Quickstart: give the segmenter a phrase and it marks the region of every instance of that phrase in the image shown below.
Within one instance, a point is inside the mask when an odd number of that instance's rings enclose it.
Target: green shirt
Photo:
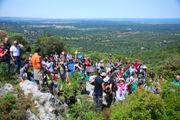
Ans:
[[[178,80],[175,80],[171,83],[175,85],[180,85],[180,80],[176,81]]]
[[[131,85],[131,92],[136,92],[138,86],[137,83],[135,83]]]
[[[88,81],[89,81],[90,76],[87,74],[85,74],[85,80]]]

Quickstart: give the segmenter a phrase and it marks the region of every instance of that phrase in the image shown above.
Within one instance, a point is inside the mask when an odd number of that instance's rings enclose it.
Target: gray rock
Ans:
[[[7,82],[3,88],[7,91],[10,92],[14,90],[14,89],[13,85],[12,85],[8,83]]]
[[[0,97],[5,95],[6,93],[11,92],[15,89],[14,88],[13,85],[12,85],[8,83],[7,83],[2,87],[0,87]]]
[[[26,118],[26,120],[39,120],[39,118],[38,117],[33,114],[35,113],[30,112],[32,111],[28,109],[26,112],[27,113]]]
[[[57,111],[62,111],[66,113],[67,113],[67,106],[66,106],[60,101],[50,93],[43,93],[39,91],[37,85],[34,83],[30,81],[27,80],[22,83],[20,83],[20,85],[22,89],[23,91],[24,89],[24,94],[27,95],[30,93],[32,93],[32,98],[35,102],[37,109],[38,107],[39,114],[39,118],[42,120],[61,120],[62,118],[61,113]]]

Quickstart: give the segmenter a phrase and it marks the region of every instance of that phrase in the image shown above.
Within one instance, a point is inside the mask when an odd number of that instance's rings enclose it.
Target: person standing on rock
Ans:
[[[10,62],[11,59],[10,54],[10,48],[11,46],[7,37],[4,39],[4,41],[5,47],[8,51],[6,55],[6,62],[8,65],[8,72],[10,72],[11,63]]]
[[[20,65],[21,59],[20,54],[20,50],[23,46],[24,45],[20,44],[16,41],[14,41],[12,46],[10,48],[10,55],[14,63],[15,67],[14,70],[16,75],[17,74],[18,75],[20,71]]]
[[[42,60],[40,54],[40,47],[37,47],[34,54],[33,54],[32,58],[32,62],[34,74],[34,78],[36,81],[38,85],[39,89],[42,89],[43,75],[42,68],[43,68],[42,64]]]

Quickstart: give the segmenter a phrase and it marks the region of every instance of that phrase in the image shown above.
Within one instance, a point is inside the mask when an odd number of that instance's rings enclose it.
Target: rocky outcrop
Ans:
[[[14,88],[13,85],[12,85],[8,83],[6,83],[2,88],[0,85],[0,97],[4,96],[6,93],[11,92],[15,89]]]
[[[40,119],[29,110],[27,110],[26,113],[26,120],[38,120]]]
[[[25,95],[31,94],[32,96],[32,100],[34,100],[35,104],[38,109],[39,113],[38,116],[40,120],[59,120],[63,119],[62,114],[65,113],[66,115],[67,111],[67,106],[63,103],[60,101],[50,93],[43,93],[38,90],[38,85],[37,87],[36,83],[35,83],[27,80],[22,83],[20,83],[20,86],[24,92]]]

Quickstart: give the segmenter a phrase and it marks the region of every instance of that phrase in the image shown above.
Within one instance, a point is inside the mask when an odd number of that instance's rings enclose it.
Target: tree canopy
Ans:
[[[52,36],[48,34],[45,35],[37,37],[37,41],[35,42],[35,46],[39,46],[41,48],[41,52],[43,56],[53,54],[54,52],[61,53],[62,51],[67,49],[67,46],[60,37]]]

